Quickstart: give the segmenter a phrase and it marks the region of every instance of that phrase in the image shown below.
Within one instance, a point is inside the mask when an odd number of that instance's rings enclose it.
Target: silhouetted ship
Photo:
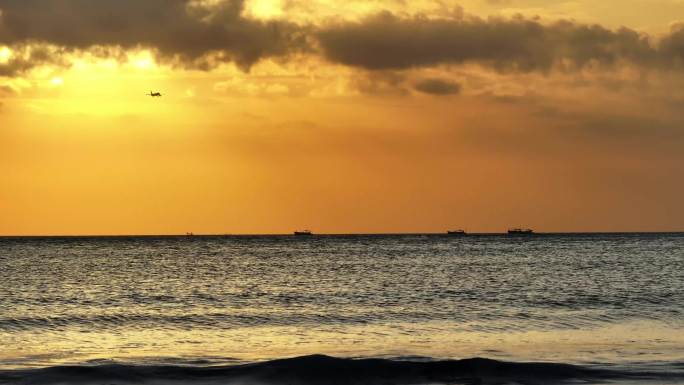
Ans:
[[[457,229],[459,230],[448,230],[447,233],[449,235],[463,236],[467,235],[466,231],[461,229]]]
[[[294,231],[294,235],[299,236],[310,236],[314,234],[309,230],[303,230],[301,231]]]
[[[190,237],[194,236],[194,233],[190,232],[188,232],[187,231],[186,236]]]
[[[508,230],[508,234],[515,235],[531,235],[534,233],[532,229],[514,228]]]

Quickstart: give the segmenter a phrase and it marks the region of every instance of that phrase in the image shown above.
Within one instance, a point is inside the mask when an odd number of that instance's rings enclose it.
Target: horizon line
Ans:
[[[22,234],[9,235],[5,234],[0,234],[0,238],[78,238],[99,237],[103,238],[108,237],[114,238],[119,237],[209,237],[248,236],[295,236],[294,232],[282,233],[191,233],[139,234]],[[535,232],[531,234],[524,234],[528,236],[541,235],[562,235],[601,234],[684,234],[684,230],[673,230],[671,231],[567,231]],[[362,236],[385,235],[450,235],[445,231],[443,232],[380,232],[358,233],[319,233],[313,232],[311,236]],[[460,236],[477,235],[511,235],[506,231],[502,232],[467,232]],[[453,236],[458,237],[458,235],[451,235]]]

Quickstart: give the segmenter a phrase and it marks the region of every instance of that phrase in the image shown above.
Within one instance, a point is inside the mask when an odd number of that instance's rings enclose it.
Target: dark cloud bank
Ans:
[[[205,60],[208,54],[213,54],[223,61],[233,61],[245,69],[263,57],[283,56],[306,47],[302,28],[286,22],[278,21],[263,22],[242,17],[243,1],[230,1],[212,5],[203,5],[200,1],[180,0],[127,0],[105,1],[79,0],[0,0],[0,44],[19,45],[42,43],[74,50],[94,49],[101,54],[109,54],[107,47],[124,48],[146,47],[155,49],[163,59],[173,60],[196,67],[208,67],[212,64]],[[24,64],[14,64],[17,71],[25,69]]]
[[[283,57],[298,52],[316,52],[332,62],[370,70],[397,70],[446,64],[478,63],[500,71],[546,71],[557,65],[573,68],[580,68],[590,63],[611,64],[621,61],[654,68],[681,68],[684,60],[684,27],[680,26],[658,41],[628,28],[612,30],[596,25],[588,25],[565,21],[548,24],[535,20],[521,18],[503,19],[485,19],[466,17],[459,19],[401,18],[387,12],[379,14],[358,22],[346,22],[320,27],[298,25],[284,21],[259,21],[243,17],[243,1],[229,1],[213,5],[202,5],[200,1],[182,0],[128,0],[106,1],[78,0],[0,0],[0,43],[19,48],[37,44],[58,47],[53,57],[72,50],[94,50],[107,55],[109,50],[143,47],[155,49],[161,59],[201,69],[208,69],[218,62],[231,60],[246,69],[262,58]],[[0,66],[0,76],[12,76],[28,69],[33,65],[59,60],[40,51],[28,50],[26,54]],[[458,93],[457,85],[440,84],[434,81],[416,85],[416,89],[430,93]]]
[[[492,19],[466,18],[458,20],[430,19],[419,17],[409,19],[399,18],[389,13],[383,13],[357,23],[338,24],[316,33],[325,56],[335,62],[368,69],[402,69],[447,63],[456,64],[473,62],[491,66],[499,70],[515,70],[520,71],[549,70],[554,64],[562,63],[570,66],[581,67],[593,62],[607,64],[626,61],[641,65],[679,65],[684,57],[684,29],[675,30],[659,44],[650,40],[647,36],[626,28],[615,31],[596,25],[587,25],[566,21],[561,21],[548,25],[538,21],[520,18],[506,19]]]

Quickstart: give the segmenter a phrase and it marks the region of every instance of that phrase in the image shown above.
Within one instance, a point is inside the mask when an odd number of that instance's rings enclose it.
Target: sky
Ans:
[[[501,232],[510,227],[531,227],[538,231],[684,231],[684,0],[462,0],[379,0],[338,2],[331,0],[127,0],[100,2],[86,0],[0,0],[0,235],[199,234],[287,233],[306,228],[321,233],[443,232],[451,228],[477,232]],[[162,92],[162,98],[150,98],[149,91]]]

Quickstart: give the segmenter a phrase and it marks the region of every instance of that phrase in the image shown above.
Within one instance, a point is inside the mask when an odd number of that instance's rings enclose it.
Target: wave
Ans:
[[[185,384],[270,385],[287,384],[291,385],[346,384],[461,384],[466,385],[483,384],[504,384],[623,383],[684,383],[684,364],[672,364],[665,370],[652,371],[642,370],[620,370],[613,368],[588,367],[555,363],[518,363],[479,358],[456,360],[430,361],[374,359],[346,359],[320,355],[310,355],[301,357],[227,366],[149,365],[108,364],[76,366],[62,366],[34,369],[0,371],[0,384],[35,385],[80,384]]]

